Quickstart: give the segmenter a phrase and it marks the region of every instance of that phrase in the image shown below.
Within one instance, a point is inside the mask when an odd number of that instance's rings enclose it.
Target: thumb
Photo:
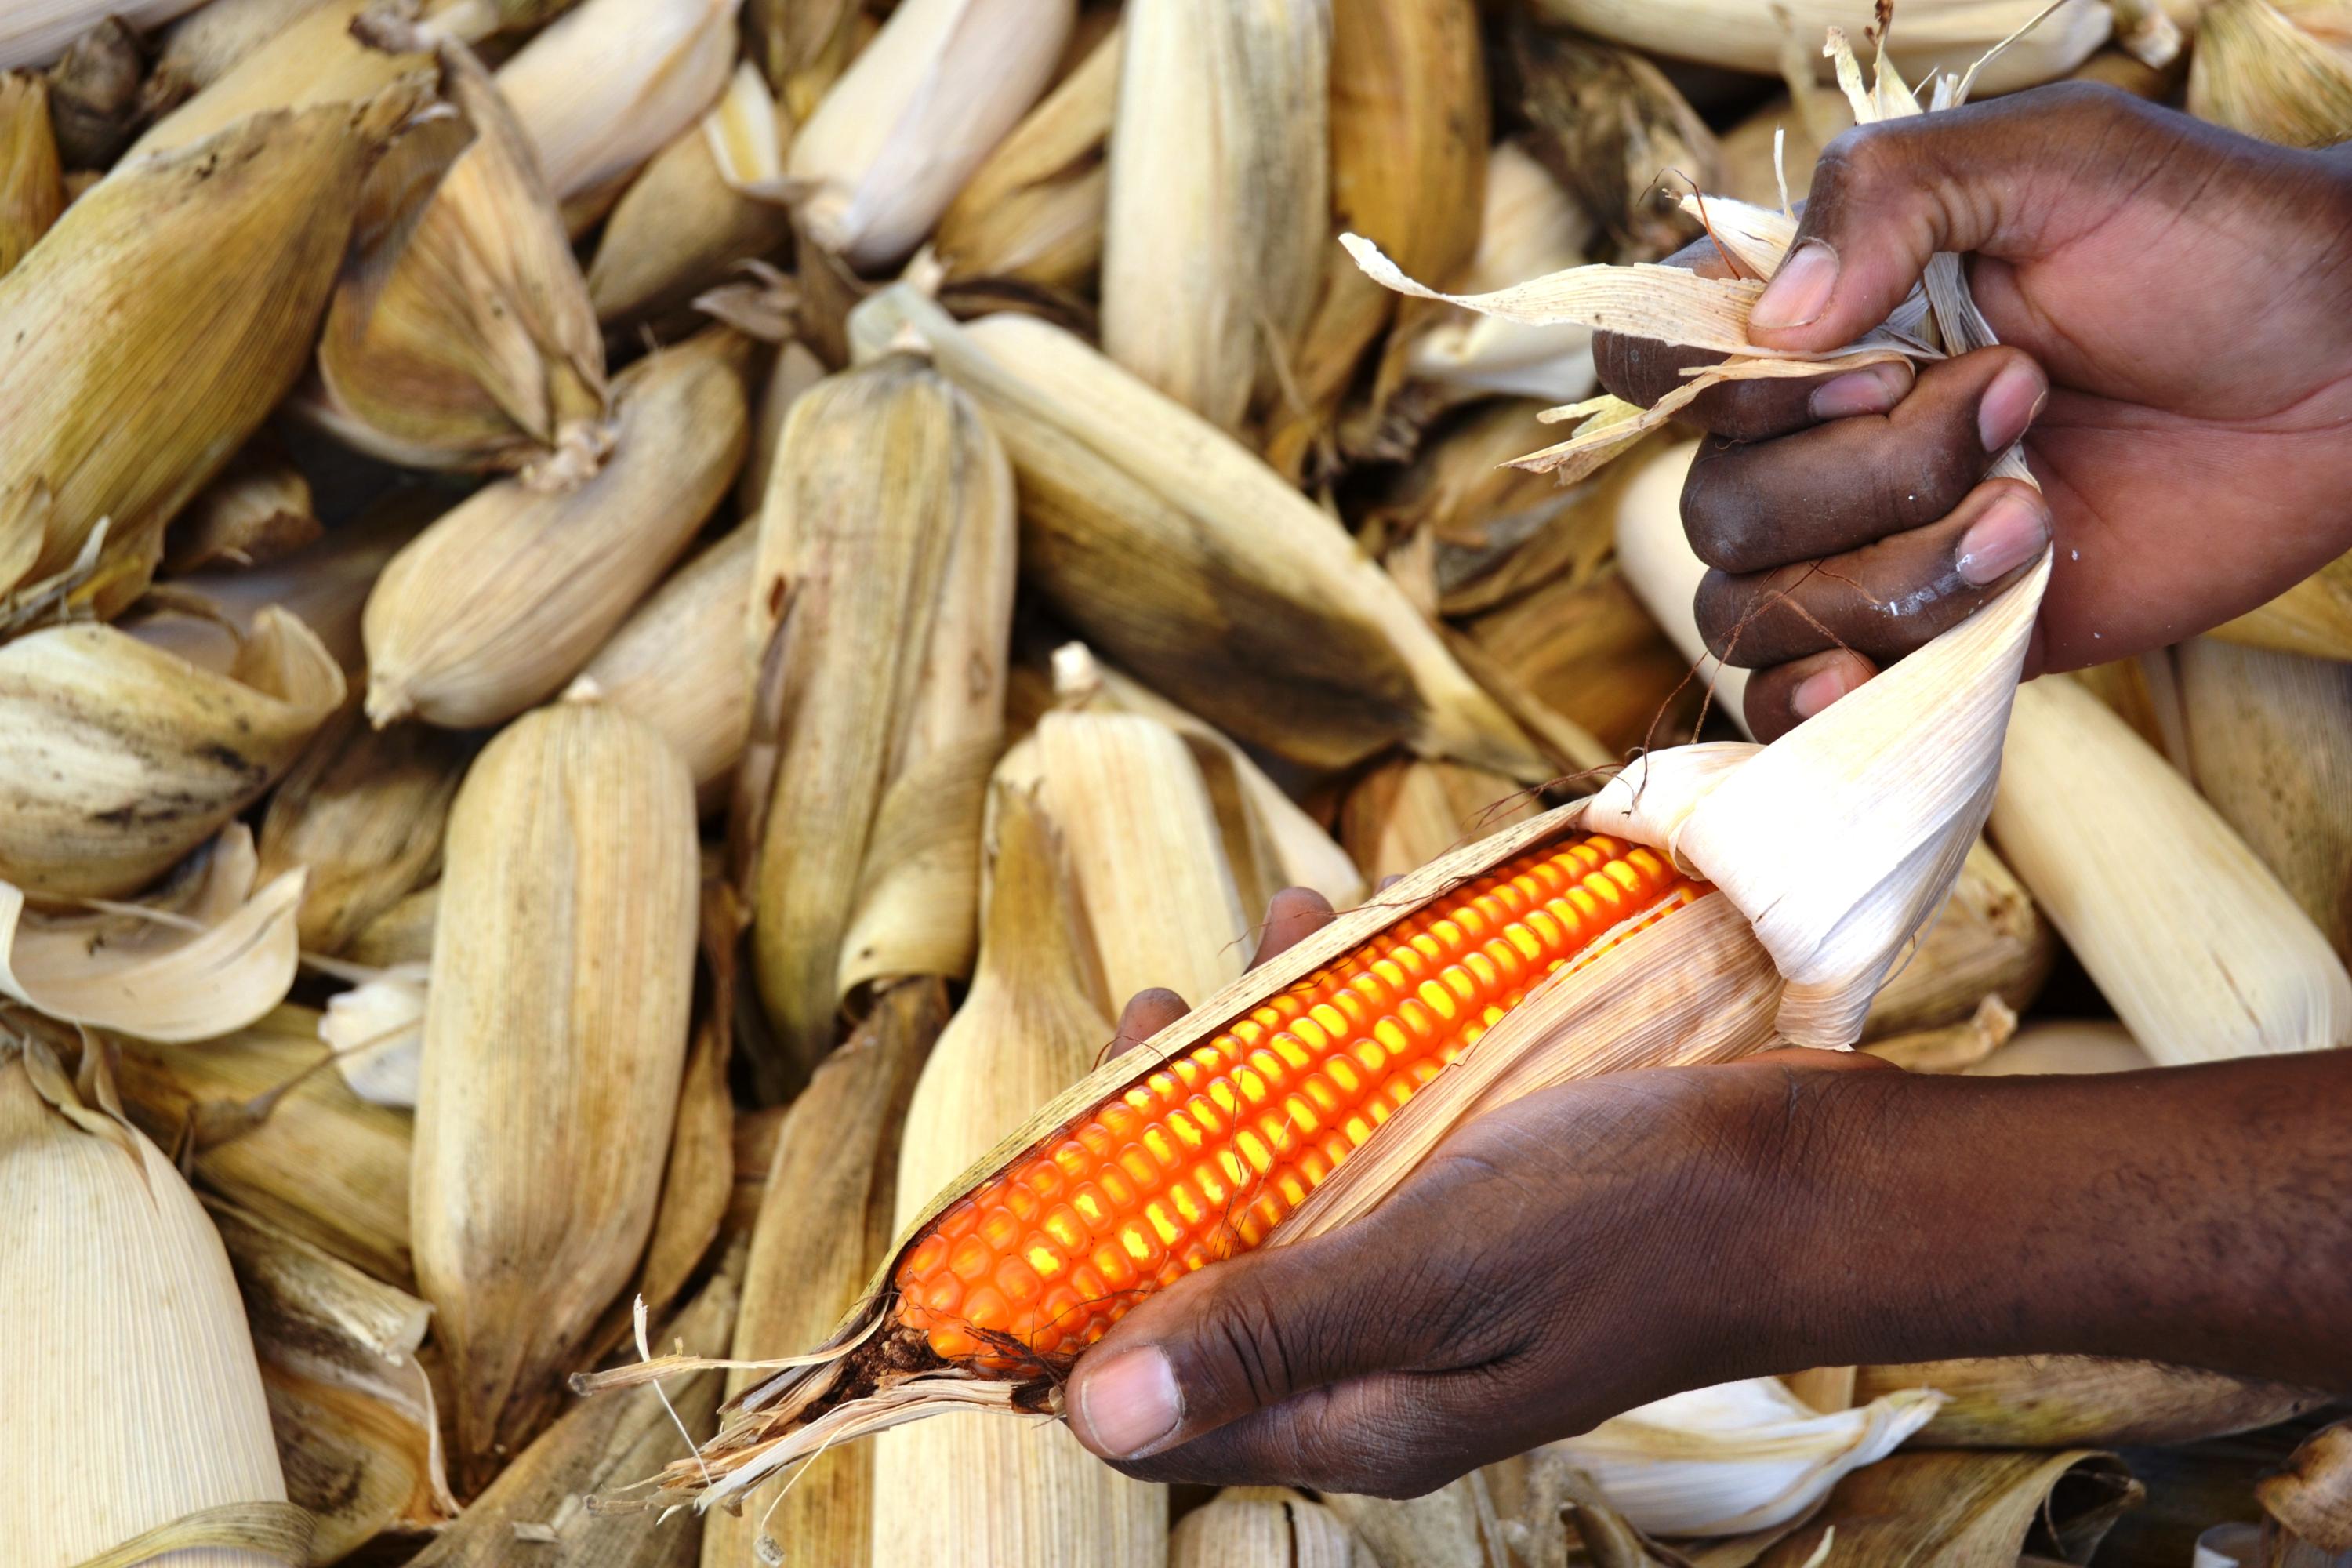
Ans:
[[[2045,251],[2115,207],[2144,176],[2168,142],[2146,106],[2111,89],[2072,83],[1951,110],[1855,127],[1829,144],[1819,159],[1795,243],[1749,315],[1749,334],[1759,345],[1822,353],[1852,342],[1887,319],[1938,251],[1977,251],[2017,260]]]

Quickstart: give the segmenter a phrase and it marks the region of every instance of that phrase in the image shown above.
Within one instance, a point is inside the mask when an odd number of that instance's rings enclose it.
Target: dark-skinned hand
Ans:
[[[1683,494],[1687,535],[1710,571],[1697,598],[1701,633],[1727,662],[1753,668],[1746,713],[1759,739],[1771,740],[1969,614],[2022,573],[2049,538],[2058,549],[2027,673],[2078,668],[2179,641],[2258,605],[2352,546],[2352,157],[2263,144],[2104,88],[2068,84],[1848,132],[1823,152],[1793,249],[1753,313],[1750,336],[1772,347],[1827,351],[1855,340],[1888,315],[1935,251],[1970,252],[1969,286],[2001,345],[1920,369],[1885,365],[1831,378],[1731,384],[1701,395],[1685,415],[1708,430]],[[1595,358],[1609,391],[1646,405],[1707,355],[1602,333]],[[2042,490],[1984,476],[1996,455],[2021,436]],[[1726,276],[1713,246],[1702,240],[1675,261]]]

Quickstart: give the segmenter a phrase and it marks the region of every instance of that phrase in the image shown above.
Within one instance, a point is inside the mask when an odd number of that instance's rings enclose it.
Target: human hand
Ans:
[[[1727,663],[1755,668],[1746,713],[1759,739],[1771,740],[1962,618],[2021,575],[2053,537],[2058,548],[2026,673],[2077,668],[2174,642],[2255,607],[2352,545],[2352,161],[2261,143],[2103,88],[2063,84],[1935,115],[1857,128],[1824,150],[1793,249],[1749,321],[1756,342],[1790,349],[1834,350],[1885,319],[1937,250],[1971,253],[1969,286],[2002,345],[1924,367],[1879,366],[1832,378],[1727,384],[1701,395],[1687,413],[1709,431],[1683,492],[1685,529],[1709,571],[1697,597],[1700,631]],[[1611,392],[1646,405],[1677,383],[1679,370],[1716,356],[1601,333],[1595,358]],[[1983,477],[1996,456],[2021,436],[2042,489]],[[1674,259],[1726,276],[1705,240]]]
[[[1614,1413],[1685,1388],[1807,1362],[1784,1342],[1802,1315],[1775,1308],[1775,1250],[1792,1247],[1796,1221],[1779,1198],[1799,1148],[1786,1134],[1797,1110],[1874,1058],[1799,1050],[1735,1065],[1619,1075],[1537,1093],[1465,1124],[1370,1215],[1328,1235],[1229,1259],[1144,1301],[1079,1361],[1066,1394],[1072,1426],[1085,1445],[1139,1478],[1217,1482],[1284,1482],[1349,1492],[1400,1496],[1427,1491],[1474,1467],[1590,1427]],[[1256,962],[1264,962],[1332,918],[1320,898],[1294,889],[1274,900]],[[1126,1008],[1118,1039],[1129,1047],[1182,1015],[1184,1004],[1168,992],[1144,992]]]

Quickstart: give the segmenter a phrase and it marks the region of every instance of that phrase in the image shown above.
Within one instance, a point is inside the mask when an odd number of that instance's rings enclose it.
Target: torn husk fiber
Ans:
[[[228,1260],[214,1226],[169,1160],[121,1116],[94,1043],[85,1047],[85,1086],[78,1089],[41,1044],[15,1038],[0,1041],[0,1185],[9,1210],[0,1301],[16,1330],[0,1340],[0,1375],[16,1401],[6,1455],[24,1501],[9,1510],[11,1556],[43,1568],[80,1563],[138,1543],[132,1563],[202,1546],[218,1568],[299,1568],[308,1561],[310,1518],[289,1505],[256,1357]],[[69,1443],[34,1413],[37,1390],[70,1390],[76,1406]]]
[[[46,238],[0,281],[0,338],[12,345],[0,375],[0,592],[68,568],[101,520],[108,523],[103,556],[136,567],[155,558],[164,523],[230,459],[299,376],[343,251],[362,179],[421,100],[417,88],[402,86],[364,104],[252,117],[207,142],[122,167],[72,205]]]
[[[1001,742],[1013,581],[1013,491],[1005,453],[972,400],[922,356],[897,353],[823,382],[793,406],[765,498],[749,609],[749,662],[776,671],[782,750],[769,790],[754,889],[752,942],[759,991],[789,1058],[805,1069],[832,1044],[840,1004],[855,986],[883,975],[963,973],[974,942],[980,823],[985,773]]]
[[[910,1222],[928,1197],[1029,1114],[1089,1069],[1110,1033],[1110,1023],[1088,994],[1069,882],[1048,816],[1031,789],[1001,782],[991,789],[982,931],[971,991],[930,1052],[908,1109],[898,1165],[897,1221]],[[881,1436],[872,1449],[877,1562],[1020,1563],[1039,1568],[1158,1568],[1167,1554],[1166,1489],[1128,1479],[1092,1458],[1062,1424],[965,1421],[919,1424]]]
[[[1315,766],[1344,766],[1397,741],[1532,781],[1551,776],[1552,765],[1458,666],[1432,628],[1339,525],[1237,444],[1064,331],[1034,319],[1000,315],[961,327],[934,304],[903,284],[874,296],[851,317],[860,353],[876,353],[911,324],[947,374],[974,397],[1003,440],[1021,480],[1023,573],[1098,649],[1234,738]]]
[[[504,730],[474,762],[450,813],[428,1000],[411,1187],[412,1241],[420,1291],[436,1309],[436,1338],[449,1363],[458,1468],[476,1486],[495,1470],[497,1447],[518,1450],[551,1415],[557,1384],[635,1267],[652,1224],[688,1042],[697,941],[698,867],[692,779],[664,740],[635,720],[587,704],[565,703],[535,711]]]
[[[386,566],[368,599],[363,626],[369,665],[368,715],[379,727],[410,715],[446,728],[478,727],[501,722],[555,692],[579,670],[682,552],[728,490],[748,444],[747,341],[723,326],[646,357],[615,380],[613,451],[594,475],[572,489],[551,493],[513,478],[480,489],[418,536]]]
[[[20,73],[0,73],[0,277],[12,270],[61,215],[65,203],[58,152],[51,128],[47,88],[39,77]]]

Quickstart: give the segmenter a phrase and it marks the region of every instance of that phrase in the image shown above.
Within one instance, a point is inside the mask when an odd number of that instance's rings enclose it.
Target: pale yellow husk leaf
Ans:
[[[333,1068],[357,1097],[377,1105],[413,1110],[417,1100],[427,1004],[428,964],[411,962],[385,970],[331,997],[319,1020],[318,1037],[333,1052]]]
[[[1537,814],[1540,805],[1507,778],[1458,764],[1400,756],[1374,766],[1351,786],[1341,811],[1340,828],[1347,849],[1372,879],[1404,873],[1458,847]]]
[[[374,969],[406,962],[429,962],[433,928],[437,916],[439,890],[437,883],[411,893],[362,929],[352,941],[344,955],[347,961]]]
[[[1169,1568],[1374,1568],[1373,1560],[1339,1516],[1320,1503],[1286,1488],[1231,1487],[1181,1518],[1169,1535]]]
[[[205,0],[192,12],[160,33],[156,58],[142,93],[143,101],[155,112],[167,112],[211,83],[299,18],[332,0]]]
[[[49,96],[43,80],[35,75],[0,74],[0,276],[11,270],[57,220],[65,205],[58,151],[51,127]]]
[[[2157,1065],[2122,1025],[2108,1021],[2037,1021],[2020,1030],[2007,1044],[1966,1069],[1971,1076],[2133,1071]]]
[[[1121,35],[1113,27],[1062,81],[1047,93],[975,171],[940,218],[933,245],[950,279],[1017,278],[1049,287],[1078,288],[1093,274],[1100,259],[1108,189],[1106,151],[1116,107],[1121,53]]]
[[[85,32],[112,16],[141,31],[156,27],[203,4],[205,0],[17,0],[0,15],[0,70],[47,65]]]
[[[2186,105],[2191,113],[2251,135],[2297,148],[2326,148],[2352,135],[2352,31],[2329,5],[2314,17],[2310,5],[2275,5],[2269,0],[2216,0],[2201,16],[2189,75]],[[2332,28],[2302,25],[2323,18],[2335,24]]]
[[[2139,1361],[2074,1355],[2041,1355],[1866,1366],[1857,1370],[1854,1397],[1866,1401],[1908,1389],[1935,1388],[1946,1399],[1912,1439],[1913,1446],[1986,1448],[2149,1446],[2189,1442],[2285,1421],[2325,1402],[2322,1394],[2218,1373]]]
[[[2341,557],[2266,605],[2216,629],[2211,635],[2222,640],[2335,660],[2352,660],[2352,556]]]
[[[735,60],[737,0],[585,0],[539,34],[497,72],[498,86],[534,145],[541,175],[558,199],[567,201],[628,176],[700,118],[723,92]]]

